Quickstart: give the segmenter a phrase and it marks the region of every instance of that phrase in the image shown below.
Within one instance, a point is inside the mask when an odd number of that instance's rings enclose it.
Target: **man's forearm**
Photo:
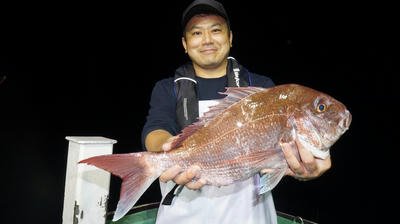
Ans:
[[[168,139],[172,137],[172,135],[167,131],[161,129],[157,129],[157,130],[152,131],[146,136],[145,143],[147,150],[153,152],[162,151],[162,146]]]

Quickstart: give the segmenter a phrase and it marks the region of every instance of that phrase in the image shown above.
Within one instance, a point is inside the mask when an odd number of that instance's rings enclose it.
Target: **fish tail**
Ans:
[[[114,175],[119,176],[122,180],[120,196],[114,216],[112,221],[116,221],[123,217],[134,205],[150,185],[157,179],[159,175],[154,168],[149,166],[146,159],[147,152],[138,152],[140,153],[119,154],[107,155],[92,157],[88,159],[80,161],[79,163],[85,163],[106,170]]]

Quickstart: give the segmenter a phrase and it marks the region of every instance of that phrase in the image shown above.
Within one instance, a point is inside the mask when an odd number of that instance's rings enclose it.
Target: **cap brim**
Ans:
[[[185,30],[187,24],[192,17],[196,15],[203,14],[209,14],[218,15],[225,19],[225,20],[228,24],[228,19],[226,15],[225,15],[221,12],[213,7],[212,7],[208,5],[204,5],[200,4],[193,7],[185,14],[182,20],[182,29]]]

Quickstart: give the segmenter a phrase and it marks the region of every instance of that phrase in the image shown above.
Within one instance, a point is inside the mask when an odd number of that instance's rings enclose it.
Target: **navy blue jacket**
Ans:
[[[142,144],[145,149],[145,138],[149,132],[159,129],[167,130],[172,135],[176,135],[180,133],[176,119],[176,105],[177,99],[174,84],[174,80],[172,77],[158,81],[153,89],[150,102],[150,107],[146,122],[142,131]],[[225,88],[227,81],[225,75],[224,77],[213,79],[208,79],[196,77],[199,100],[206,100],[219,99],[225,96],[218,93],[219,92],[225,92]],[[255,86],[259,87],[268,88],[275,86],[273,82],[270,78],[249,72],[249,86]]]

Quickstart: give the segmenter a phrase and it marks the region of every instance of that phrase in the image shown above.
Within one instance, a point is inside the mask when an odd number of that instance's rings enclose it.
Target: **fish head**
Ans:
[[[304,87],[298,101],[300,110],[298,110],[295,116],[295,126],[297,138],[304,147],[313,153],[314,156],[323,159],[327,158],[329,155],[329,149],[340,137],[343,133],[347,131],[351,123],[352,118],[351,114],[343,104],[329,95]]]

